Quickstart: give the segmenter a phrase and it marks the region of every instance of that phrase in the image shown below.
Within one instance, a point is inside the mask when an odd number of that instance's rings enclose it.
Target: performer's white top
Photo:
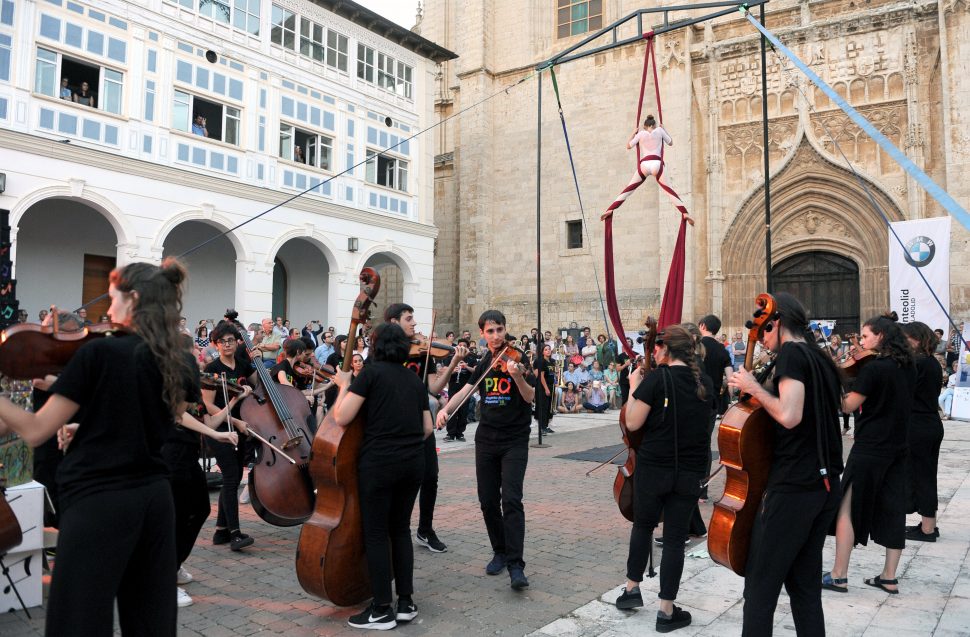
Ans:
[[[652,155],[661,156],[663,142],[668,145],[672,145],[672,139],[662,127],[658,126],[651,131],[641,130],[632,138],[628,145],[629,148],[633,148],[634,144],[640,144],[640,158]]]

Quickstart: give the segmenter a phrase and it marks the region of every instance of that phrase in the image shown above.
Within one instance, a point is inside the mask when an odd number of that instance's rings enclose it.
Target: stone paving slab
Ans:
[[[474,425],[468,428],[466,443],[439,443],[441,470],[435,528],[450,551],[437,555],[415,546],[415,599],[420,611],[417,620],[396,630],[407,635],[514,635],[598,637],[653,633],[654,611],[621,612],[612,605],[624,576],[630,525],[619,513],[612,499],[613,466],[585,476],[595,463],[561,459],[557,455],[613,444],[619,439],[615,411],[600,415],[557,415],[552,424],[557,433],[546,438],[547,448],[531,448],[524,501],[527,519],[526,558],[531,588],[518,594],[510,589],[506,574],[488,578],[482,569],[491,555],[475,492],[473,443]],[[970,635],[970,569],[966,563],[970,544],[970,462],[970,424],[948,422],[940,465],[941,541],[907,547],[900,568],[902,594],[894,597],[863,585],[861,579],[881,570],[882,550],[873,546],[856,550],[851,560],[849,595],[827,594],[824,599],[829,634],[839,636]],[[362,607],[338,608],[303,592],[295,578],[294,559],[299,530],[273,527],[260,521],[248,506],[240,508],[244,530],[254,536],[256,545],[239,554],[211,544],[216,494],[212,492],[213,512],[186,567],[197,579],[185,587],[196,603],[179,611],[179,636],[284,635],[288,637],[361,635],[345,621]],[[740,634],[742,580],[709,560],[703,540],[691,543],[686,560],[680,604],[695,614],[695,624],[677,634],[723,636]],[[22,611],[0,615],[0,635],[6,637],[43,635],[44,608],[36,608],[30,621]],[[787,599],[783,593],[776,615],[776,635],[794,635]],[[657,579],[644,581],[645,598],[657,593]],[[724,479],[719,475],[712,484],[712,494],[720,493]],[[832,541],[826,547],[826,564],[832,564]],[[710,505],[701,508],[706,519],[710,516]]]

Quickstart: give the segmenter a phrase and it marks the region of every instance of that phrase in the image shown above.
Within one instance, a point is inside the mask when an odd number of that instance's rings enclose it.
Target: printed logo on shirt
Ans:
[[[485,393],[484,400],[484,405],[499,406],[506,406],[511,400],[512,379],[501,376],[492,376],[484,379],[483,384],[483,388]]]

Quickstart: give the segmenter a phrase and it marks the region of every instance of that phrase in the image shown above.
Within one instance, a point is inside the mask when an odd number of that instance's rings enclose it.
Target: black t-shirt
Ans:
[[[866,396],[856,420],[853,451],[883,457],[894,457],[906,448],[908,439],[907,428],[912,412],[914,388],[917,376],[915,366],[901,367],[890,357],[880,357],[861,368],[851,391]]]
[[[713,390],[709,378],[701,373],[701,383],[706,387],[708,399],[700,400],[696,395],[697,385],[691,368],[683,365],[671,366],[663,365],[648,373],[633,393],[633,397],[649,405],[650,409],[643,431],[643,440],[637,455],[637,461],[653,467],[672,469],[697,473],[706,473],[708,466],[708,454],[710,447],[708,424],[711,419],[711,404],[709,398]],[[670,396],[665,410],[665,396]]]
[[[630,365],[620,370],[618,381],[620,385],[628,385],[629,381]],[[620,351],[615,360],[617,368],[618,368],[624,363],[629,360],[629,356],[624,351]]]
[[[363,407],[366,418],[363,440],[359,456],[360,464],[385,464],[409,459],[424,454],[424,412],[429,410],[427,394],[419,378],[405,366],[383,361],[376,361],[365,366],[356,379],[352,381],[348,390],[366,399]]]
[[[725,368],[732,367],[732,360],[724,346],[715,339],[709,336],[703,336],[701,341],[705,349],[705,355],[703,359],[704,366],[703,367],[707,374],[711,379],[716,392],[719,393],[723,383],[724,373]],[[716,400],[716,394],[711,398]]]
[[[481,415],[475,438],[476,443],[514,443],[528,440],[532,418],[531,402],[525,401],[511,375],[497,368],[489,369],[494,359],[490,350],[480,360],[467,384],[473,384],[486,375],[478,387],[481,407]],[[524,374],[525,382],[534,387],[536,382],[533,373],[529,371]]]
[[[939,421],[939,406],[938,399],[943,386],[942,377],[942,367],[935,357],[921,355],[916,358],[916,367],[917,375],[912,412],[914,417],[931,417]]]
[[[539,375],[545,375],[546,383],[550,391],[555,387],[555,376],[556,362],[550,359],[550,360],[540,357],[536,365],[536,373]],[[537,390],[542,388],[537,385]]]
[[[73,419],[80,424],[58,470],[59,505],[68,508],[77,498],[99,492],[139,486],[167,478],[167,470],[161,455],[161,448],[174,426],[172,416],[162,394],[163,381],[154,356],[141,337],[133,333],[122,333],[89,342],[80,348],[59,376],[50,391],[76,402],[80,407]],[[183,381],[187,400],[192,403],[200,398],[197,373],[187,373]],[[191,363],[191,355],[186,352],[186,358]]]
[[[432,376],[436,374],[438,370],[438,364],[436,359],[432,358],[428,359],[424,356],[420,356],[408,360],[404,365],[408,369],[412,371],[417,377],[421,381],[427,386]],[[426,361],[427,360],[427,373],[425,375]],[[425,393],[428,393],[426,388]]]
[[[291,365],[288,360],[284,358],[283,360],[272,367],[269,371],[270,376],[272,381],[279,383],[279,377],[278,375],[280,371],[284,372],[285,376],[291,385],[297,386],[296,375]]]
[[[838,418],[839,400],[841,395],[838,378],[832,370],[820,361],[813,361],[808,349],[811,345],[788,342],[783,345],[776,358],[774,369],[774,381],[770,387],[771,392],[779,396],[778,386],[783,378],[799,381],[805,386],[805,397],[801,422],[790,430],[775,422],[774,430],[773,457],[767,487],[783,492],[808,491],[824,488],[818,450],[818,425],[824,426],[823,455],[827,444],[827,468],[829,476],[839,476],[843,470],[842,455],[842,442]],[[816,394],[822,392],[821,399],[824,410],[820,417],[816,413]],[[817,362],[820,381],[818,388],[813,380],[812,365]]]
[[[255,371],[252,361],[248,359],[235,358],[235,368],[232,368],[223,363],[221,359],[217,358],[205,367],[205,372],[219,377],[225,372],[227,381],[243,385],[249,385],[248,377]],[[221,388],[215,391],[214,405],[220,410],[225,407],[226,403]],[[239,407],[237,403],[237,406],[234,410],[233,416],[238,417],[237,413]]]

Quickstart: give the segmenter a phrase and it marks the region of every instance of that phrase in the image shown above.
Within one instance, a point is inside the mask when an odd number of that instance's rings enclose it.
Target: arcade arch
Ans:
[[[273,317],[281,316],[291,320],[291,327],[302,328],[309,320],[318,320],[326,326],[329,320],[330,302],[330,278],[332,258],[327,247],[313,239],[305,237],[293,237],[281,244],[273,257]]]
[[[398,254],[388,251],[382,251],[369,255],[366,259],[362,267],[370,267],[376,270],[381,278],[381,286],[375,302],[381,312],[391,304],[401,302],[410,302],[405,299],[406,284],[411,282],[413,277],[405,260]]]
[[[226,309],[236,305],[236,277],[237,249],[227,236],[218,236],[226,229],[210,221],[188,220],[177,224],[164,236],[162,247],[163,257],[180,255],[205,241],[213,239],[211,243],[182,258],[190,273],[183,296],[183,315],[188,319],[187,325],[194,330],[201,319],[212,319],[217,323],[225,313]]]

